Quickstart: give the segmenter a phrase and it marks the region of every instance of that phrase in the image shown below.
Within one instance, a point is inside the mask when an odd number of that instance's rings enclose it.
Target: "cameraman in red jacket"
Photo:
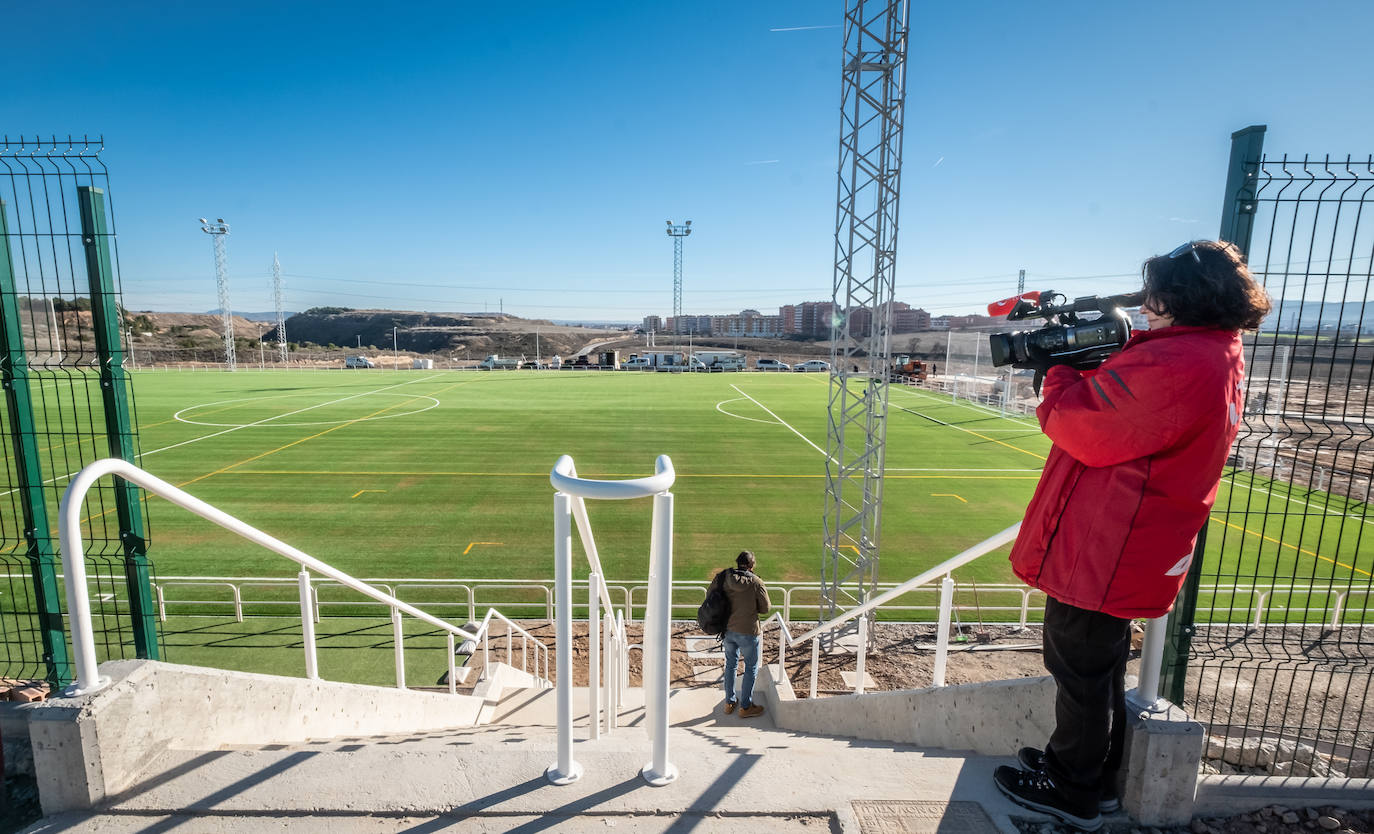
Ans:
[[[1124,680],[1131,619],[1160,617],[1171,609],[1192,560],[1195,540],[1214,502],[1224,462],[1237,433],[1243,406],[1243,351],[1239,330],[1256,328],[1271,307],[1266,293],[1254,280],[1239,249],[1230,243],[1195,241],[1144,262],[1144,310],[1150,325],[1093,372],[1053,364],[1044,352],[1031,356],[1046,373],[1038,419],[1053,445],[1010,557],[1016,575],[1045,593],[1044,664],[1056,681],[1056,727],[1044,750],[1024,747],[1017,756],[1023,768],[999,767],[994,777],[998,788],[1012,800],[1090,832],[1102,827],[1101,813],[1120,809],[1116,780],[1122,759],[1125,725]]]

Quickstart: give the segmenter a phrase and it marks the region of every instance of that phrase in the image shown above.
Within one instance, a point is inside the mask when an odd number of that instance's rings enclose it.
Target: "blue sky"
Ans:
[[[41,3],[8,10],[0,133],[104,134],[115,199],[126,306],[133,309],[205,311],[216,307],[211,248],[195,217],[227,219],[232,301],[236,310],[269,310],[272,251],[281,253],[290,311],[320,305],[461,311],[497,310],[546,319],[630,320],[671,310],[672,249],[663,220],[694,220],[684,267],[684,313],[707,314],[829,298],[832,278],[841,52],[841,2],[627,3],[229,3],[68,3],[59,20]],[[1368,44],[1374,5],[1366,0],[1225,2],[992,2],[913,5],[896,297],[937,313],[971,312],[1014,291],[1018,268],[1027,269],[1029,287],[1076,295],[1134,289],[1141,260],[1185,240],[1217,235],[1230,132],[1251,124],[1268,124],[1267,153],[1366,154],[1374,149],[1374,68]]]

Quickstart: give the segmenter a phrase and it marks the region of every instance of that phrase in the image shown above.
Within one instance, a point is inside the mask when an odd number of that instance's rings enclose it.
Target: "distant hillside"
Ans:
[[[594,340],[614,331],[557,325],[545,320],[529,320],[501,314],[434,313],[380,310],[355,310],[340,308],[315,308],[292,316],[285,322],[289,341],[388,351],[396,347],[401,351],[422,354],[479,358],[487,354],[541,356],[574,354]],[[393,327],[396,342],[393,347]]]

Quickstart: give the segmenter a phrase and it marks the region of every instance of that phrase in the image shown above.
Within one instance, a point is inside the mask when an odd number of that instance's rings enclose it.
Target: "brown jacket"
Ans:
[[[722,580],[724,592],[731,605],[731,611],[727,625],[727,630],[746,635],[757,635],[761,634],[759,617],[768,613],[771,607],[766,589],[761,579],[751,572],[728,568],[716,577]]]

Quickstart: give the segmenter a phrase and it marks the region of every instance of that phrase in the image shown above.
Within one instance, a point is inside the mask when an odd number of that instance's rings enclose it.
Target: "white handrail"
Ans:
[[[779,648],[777,677],[781,680],[785,675],[785,649],[809,639],[813,641],[813,658],[817,656],[819,636],[880,606],[890,600],[943,576],[933,680],[933,686],[943,686],[948,645],[949,615],[954,589],[952,571],[1014,540],[1019,532],[1021,521],[1013,525],[891,589],[793,638],[787,620],[778,611],[764,621],[764,626],[775,620],[779,623]],[[1158,694],[1164,648],[1167,614],[1148,621],[1141,653],[1141,673],[1138,685],[1129,695],[1133,702],[1154,713],[1166,708],[1169,703]],[[856,692],[862,695],[866,642],[862,620],[860,624],[860,636],[857,661]],[[816,670],[813,659],[812,681],[812,698],[815,694]]]
[[[564,454],[556,462],[550,476],[551,483],[557,491],[581,497],[605,500],[620,500],[650,497],[669,491],[675,480],[675,474],[670,458],[666,455],[658,456],[655,463],[655,475],[640,479],[610,480],[585,479],[577,476],[575,466],[570,456]]]
[[[649,597],[644,624],[644,674],[646,726],[653,741],[652,759],[640,772],[650,785],[663,786],[677,779],[677,769],[668,760],[668,688],[670,669],[673,495],[668,491],[676,479],[670,458],[664,455],[657,456],[654,475],[647,478],[610,481],[580,478],[570,455],[559,457],[549,475],[554,490],[554,514],[557,650],[558,655],[556,707],[558,731],[557,760],[546,769],[546,777],[557,786],[578,781],[583,771],[572,755],[571,675],[571,589],[572,522],[574,518],[591,568],[588,584],[589,639],[597,640],[600,601],[608,613],[613,609],[583,499],[624,500],[653,497],[649,574]],[[621,678],[626,673],[628,649],[622,618],[616,628],[617,657],[607,657],[606,675]],[[595,739],[599,733],[601,700],[594,677],[589,680],[589,735]],[[589,650],[593,676],[601,672],[595,644]],[[620,699],[607,697],[607,710],[614,710]]]
[[[1014,540],[1019,532],[1021,521],[1013,525],[920,574],[816,627],[795,638],[789,637],[789,645],[795,645],[822,633],[830,631],[845,622],[879,607],[886,602],[934,579],[942,576]]]
[[[251,526],[124,460],[107,458],[89,464],[76,474],[63,494],[59,508],[59,535],[66,580],[66,591],[76,672],[76,684],[66,692],[70,695],[88,694],[103,687],[108,680],[99,678],[92,625],[79,510],[87,493],[97,480],[107,475],[116,475],[178,506],[297,563],[307,572],[319,573],[366,596],[458,637],[475,641],[483,639],[482,633],[493,614],[508,622],[499,612],[489,611],[482,629],[474,634],[435,617],[365,583]],[[308,587],[308,575],[302,584]],[[546,652],[547,647],[535,640]]]

